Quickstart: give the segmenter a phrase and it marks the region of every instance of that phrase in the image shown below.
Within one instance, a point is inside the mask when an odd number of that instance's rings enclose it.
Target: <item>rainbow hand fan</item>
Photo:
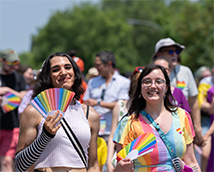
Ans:
[[[43,91],[36,96],[30,103],[45,119],[48,115],[53,115],[59,109],[64,117],[64,113],[68,107],[73,98],[75,94],[75,93],[65,89],[61,88],[52,88]]]
[[[130,158],[132,160],[137,159],[137,158],[153,151],[153,147],[154,148],[156,143],[156,139],[154,135],[155,134],[149,133],[144,133],[144,134],[140,136],[134,140],[125,147],[120,151],[117,154],[117,161],[119,161],[124,158]]]
[[[5,113],[9,112],[17,108],[19,105],[21,101],[21,99],[12,93],[11,92],[7,92],[6,94],[2,96],[2,101],[1,105],[4,112]]]

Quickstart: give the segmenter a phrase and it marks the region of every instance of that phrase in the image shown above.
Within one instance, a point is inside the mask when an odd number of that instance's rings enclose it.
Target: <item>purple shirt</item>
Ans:
[[[33,90],[29,90],[24,96],[18,108],[18,115],[24,111],[24,110],[27,106],[31,100],[31,97],[33,93]]]
[[[206,172],[207,171],[213,171],[214,169],[214,146],[212,146],[211,149],[211,150],[208,163],[207,168]],[[214,85],[208,90],[207,94],[207,98],[209,103],[211,103],[212,99],[212,96],[214,96]],[[211,125],[214,120],[214,114],[213,114],[211,116],[210,114]],[[214,145],[214,135],[212,133],[211,137],[212,135],[212,143],[211,145]]]
[[[173,102],[173,101],[170,97],[170,101],[174,104],[173,105],[180,107],[184,109],[189,113],[191,113],[191,108],[190,110],[189,104],[181,89],[174,87],[174,89],[173,94],[172,94],[176,101],[177,102]]]

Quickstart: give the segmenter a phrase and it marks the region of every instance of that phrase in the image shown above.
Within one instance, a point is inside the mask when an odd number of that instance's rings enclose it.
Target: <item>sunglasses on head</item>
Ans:
[[[20,64],[20,61],[16,61],[12,62],[6,61],[4,58],[4,62],[5,61],[7,65],[11,66],[15,66]]]
[[[140,73],[145,69],[142,67],[136,67],[135,70],[132,75],[134,76],[135,74],[140,72]]]

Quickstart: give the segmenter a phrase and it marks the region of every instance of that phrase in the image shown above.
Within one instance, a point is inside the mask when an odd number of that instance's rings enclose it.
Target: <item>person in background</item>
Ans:
[[[30,89],[29,88],[32,83],[34,79],[34,76],[32,67],[25,65],[20,65],[20,66],[17,70],[18,73],[22,74],[25,79],[26,85],[26,89]]]
[[[171,89],[173,97],[175,98],[175,102],[174,103],[172,99],[170,99],[172,103],[176,106],[180,107],[184,109],[189,113],[191,113],[191,108],[190,110],[189,104],[186,98],[181,90],[176,87],[175,87],[171,85]],[[169,77],[170,73],[170,64],[168,60],[164,57],[159,57],[155,59],[154,59],[153,63],[161,66],[165,69]]]
[[[208,76],[200,80],[202,81],[199,82],[198,91],[199,91],[198,98],[199,105],[201,112],[201,116],[202,134],[204,135],[207,133],[210,127],[211,123],[210,123],[212,111],[213,111],[213,107],[209,101],[208,100],[207,93],[210,88],[214,85],[214,65],[213,65],[211,73],[211,76]],[[211,143],[211,137],[208,137],[206,140],[205,144],[202,148],[202,155],[199,155],[196,151],[196,157],[198,161],[201,166],[202,171],[206,171],[207,167],[207,164],[209,159],[211,148],[213,146]]]
[[[18,140],[19,134],[19,128],[18,111],[16,107],[16,109],[9,112],[4,112],[1,106],[0,107],[0,171],[11,172],[15,171],[14,165],[14,161],[16,148]],[[0,105],[2,101],[2,96],[9,92],[13,93],[14,94],[21,99],[22,99],[25,93],[24,90],[26,89],[25,85],[25,81],[24,77],[20,74],[16,72],[17,68],[19,67],[20,61],[18,55],[14,50],[10,49],[6,49],[1,52],[0,61],[1,61],[0,80]]]
[[[40,72],[40,71],[39,69],[36,73],[36,75],[35,75],[33,80],[32,83],[31,83],[29,88],[26,92],[26,93],[23,98],[20,104],[19,103],[18,112],[18,116],[23,112],[31,100],[33,92],[33,88],[36,81],[36,79],[38,75]]]
[[[155,52],[152,57],[152,61],[153,60],[158,57],[164,57],[168,59],[170,63],[171,68],[170,69],[170,79],[171,85],[181,89],[187,100],[188,100],[191,111],[191,117],[192,117],[195,130],[196,136],[194,139],[194,143],[199,146],[204,146],[201,125],[201,119],[199,105],[197,97],[198,93],[197,85],[196,84],[193,75],[191,71],[187,66],[179,65],[178,66],[177,59],[178,57],[182,52],[185,48],[186,47],[176,42],[170,38],[163,38],[165,39],[161,39],[156,43],[155,48]]]
[[[207,140],[210,136],[212,137],[211,150],[208,163],[207,168],[206,170],[209,171],[214,171],[214,85],[208,90],[207,95],[207,99],[210,104],[211,108],[210,115],[210,119],[211,125],[209,129],[205,135],[204,136],[204,140],[207,141]],[[212,72],[214,72],[214,64],[213,67]]]
[[[94,67],[90,67],[92,68],[89,68],[88,73],[87,72],[86,77],[87,81],[92,78],[97,77],[99,74],[98,70]]]
[[[95,110],[99,113],[100,117],[100,129],[99,136],[105,139],[106,142],[108,142],[108,138],[111,130],[112,114],[112,110],[118,100],[128,100],[129,96],[128,97],[128,92],[130,84],[130,80],[124,77],[117,72],[115,71],[116,65],[116,61],[115,57],[113,53],[109,51],[102,51],[98,53],[97,52],[95,59],[95,65],[100,75],[89,80],[87,89],[86,91],[83,99],[85,104],[87,104],[94,107]]]
[[[82,79],[80,70],[72,58],[67,54],[58,52],[53,54],[52,54],[47,58],[43,64],[42,69],[33,88],[33,92],[32,99],[45,90],[51,88],[63,88],[75,92],[75,96],[68,107],[63,118],[65,119],[79,141],[79,142],[82,147],[87,164],[85,166],[76,150],[63,129],[60,124],[56,125],[62,119],[62,114],[56,111],[53,116],[48,115],[46,119],[31,105],[28,105],[24,112],[20,114],[20,133],[15,160],[16,169],[19,171],[25,171],[35,163],[35,171],[49,171],[54,172],[58,171],[87,172],[98,172],[100,171],[97,159],[97,137],[99,129],[99,114],[91,107],[87,111],[87,106],[79,102],[78,100],[83,91],[81,87]]]
[[[108,150],[107,163],[106,161],[107,167],[107,171],[109,172],[113,172],[114,169],[116,165],[116,155],[115,144],[113,141],[113,137],[118,123],[121,119],[123,116],[127,114],[127,100],[119,100],[115,106],[114,107],[112,113],[112,114],[111,133],[110,133],[108,141]],[[130,79],[131,81],[129,91],[129,96],[131,96],[135,89],[138,78],[141,72],[143,71],[144,67],[140,66],[139,66],[135,68],[134,72],[132,72]]]
[[[194,74],[195,81],[197,86],[199,85],[199,83],[201,80],[202,79],[206,77],[211,76],[211,72],[209,67],[207,66],[200,66],[202,67],[198,68]]]
[[[128,158],[125,158],[119,161],[114,171],[116,172],[123,171],[168,171],[172,172],[176,170],[173,164],[170,152],[174,152],[176,157],[181,161],[181,160],[194,171],[201,172],[200,168],[195,158],[193,147],[193,139],[195,134],[194,131],[191,118],[188,112],[178,107],[176,107],[170,102],[169,97],[173,98],[171,93],[170,80],[167,73],[163,67],[155,64],[151,64],[146,66],[140,75],[134,92],[130,98],[128,104],[129,104],[128,113],[119,123],[115,132],[113,140],[116,144],[117,152],[118,152],[127,145],[143,134],[150,133],[154,135],[156,142],[153,151],[132,161]],[[170,151],[168,144],[166,145],[159,133],[162,129],[161,135],[165,135],[172,148]]]
[[[84,61],[80,58],[75,56],[76,52],[75,50],[70,50],[66,53],[71,57],[72,57],[72,58],[75,62],[79,68],[81,72],[82,78],[83,79],[82,82],[81,88],[82,87],[84,91],[79,100],[81,104],[82,102],[83,104],[83,99],[85,91],[87,88],[86,78],[85,77],[83,73],[84,71]]]

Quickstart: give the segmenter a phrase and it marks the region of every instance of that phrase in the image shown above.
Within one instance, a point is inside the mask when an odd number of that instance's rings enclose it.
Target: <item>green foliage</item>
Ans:
[[[33,53],[27,52],[21,52],[23,53],[19,54],[19,56],[21,64],[22,64],[34,67],[32,64],[34,63],[34,58],[32,54]]]
[[[26,58],[29,64],[38,70],[42,63],[50,54],[58,51],[65,52],[72,49],[76,50],[76,55],[83,59],[85,63],[85,72],[94,65],[94,59],[97,52],[104,50],[112,51],[115,55],[117,60],[117,68],[123,73],[129,71],[133,71],[136,66],[144,66],[151,62],[151,57],[154,52],[154,48],[157,41],[162,38],[169,37],[186,46],[185,51],[181,54],[182,64],[189,66],[194,71],[199,67],[203,65],[211,66],[214,60],[214,51],[213,47],[214,39],[213,15],[214,3],[210,1],[170,1],[166,0],[160,1],[149,1],[145,0],[141,1],[119,0],[115,1],[103,0],[98,4],[94,4],[87,2],[68,8],[64,11],[58,11],[53,14],[46,25],[38,30],[38,34],[32,37],[32,43],[31,52],[22,54],[23,62],[27,63]],[[134,24],[128,23],[129,19],[137,19]],[[156,26],[160,26],[158,29]]]
[[[107,50],[114,52],[116,56],[117,60],[117,66],[123,73],[127,69],[131,68],[131,65],[133,65],[133,60],[137,56],[132,52],[136,52],[132,42],[132,38],[126,35],[131,35],[132,29],[119,15],[116,11],[106,12],[99,9],[96,5],[92,5],[88,3],[84,3],[81,7],[75,6],[72,10],[68,10],[63,12],[58,12],[51,17],[48,23],[45,27],[40,30],[38,35],[33,37],[33,42],[32,51],[35,57],[34,59],[36,63],[35,64],[41,65],[42,61],[51,53],[59,51],[66,52],[71,49],[76,49],[76,55],[83,59],[85,63],[86,72],[92,65],[93,67],[95,55],[98,51]],[[130,58],[133,54],[134,57]]]
[[[196,71],[199,67],[205,65],[210,67],[214,61],[214,54],[213,43],[214,43],[213,12],[210,8],[211,5],[214,10],[213,5],[214,3],[210,1],[190,2],[192,1],[173,1],[170,5],[168,9],[165,13],[165,16],[168,16],[166,20],[162,20],[162,25],[165,25],[164,29],[164,33],[165,37],[170,36],[178,42],[182,44],[186,47],[185,51],[181,55],[181,59],[182,64],[189,66],[192,70],[192,71]]]

